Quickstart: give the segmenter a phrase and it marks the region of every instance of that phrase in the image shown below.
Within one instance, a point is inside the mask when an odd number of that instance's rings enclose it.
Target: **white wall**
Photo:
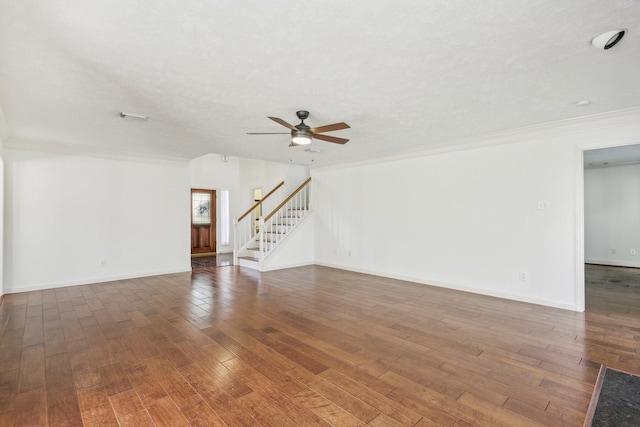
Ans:
[[[583,305],[583,177],[582,150],[640,142],[640,108],[627,113],[560,123],[470,140],[466,151],[446,152],[446,147],[428,151],[348,165],[312,169],[315,253],[315,263],[565,308],[581,310]],[[232,158],[235,170],[209,170],[219,155],[189,165],[145,163],[13,150],[5,150],[5,217],[4,276],[6,293],[189,269],[189,187],[219,188],[236,185],[238,207],[249,206],[251,188],[269,188],[284,178],[293,188],[309,174],[306,167]],[[538,201],[544,201],[550,209],[537,210]],[[519,280],[520,271],[527,273],[527,281]],[[101,258],[108,260],[105,267],[98,266]]]
[[[272,189],[284,179],[285,184],[284,189],[287,196],[308,178],[310,173],[308,167],[300,165],[273,162],[251,159],[239,159],[240,163],[240,183],[241,187],[247,190],[246,194],[247,200],[250,200],[251,190],[255,188],[262,188],[264,194]]]
[[[288,233],[285,241],[280,245],[276,246],[263,263],[263,271],[268,271],[314,264],[314,243],[315,235],[314,215],[312,211],[301,223]]]
[[[585,170],[585,258],[587,262],[608,265],[636,267],[640,267],[640,164],[634,164],[610,167],[590,168]],[[635,249],[636,255],[631,254],[631,249]]]
[[[84,157],[69,155],[7,149],[5,153],[6,186],[5,201],[5,292],[14,292],[190,270],[189,213],[189,177],[186,163],[156,163]],[[104,258],[106,265],[99,265]]]
[[[0,296],[4,295],[4,261],[3,257],[4,249],[4,151],[2,145],[2,138],[0,138],[0,242],[3,242],[0,245]]]
[[[315,208],[315,263],[352,270],[570,309],[583,310],[584,288],[582,258],[582,150],[640,141],[639,111],[626,115],[565,122],[471,140],[468,144],[485,147],[453,152],[414,154],[383,162],[373,161],[350,165],[313,168],[313,204]],[[539,200],[550,208],[538,210]],[[520,273],[526,273],[527,281],[520,280]]]
[[[230,215],[231,221],[249,209],[253,203],[253,188],[263,188],[263,195],[284,180],[286,195],[299,186],[309,175],[309,169],[305,166],[231,157],[226,164],[221,161],[220,155],[214,154],[209,154],[189,161],[189,171],[191,188],[222,190],[227,189],[230,193]],[[230,245],[224,245],[217,244],[217,253],[227,253],[233,251],[233,224],[231,224],[231,234]],[[218,199],[217,208],[217,218],[220,218],[220,204]],[[217,236],[220,232],[220,224],[217,223]]]
[[[4,141],[6,140],[8,133],[8,128],[4,114],[0,107],[0,242],[3,242],[0,245],[0,296],[4,295],[4,250],[4,195],[5,191],[4,178]]]

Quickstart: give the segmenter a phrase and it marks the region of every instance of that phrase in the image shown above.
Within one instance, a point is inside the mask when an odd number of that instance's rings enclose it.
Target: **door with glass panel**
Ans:
[[[215,216],[216,210],[216,194],[214,190],[191,189],[191,254],[212,253],[216,251],[216,239],[215,228],[216,220]]]

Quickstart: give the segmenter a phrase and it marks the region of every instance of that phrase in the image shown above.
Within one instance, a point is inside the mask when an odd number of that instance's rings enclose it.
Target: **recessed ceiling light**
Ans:
[[[136,113],[132,113],[120,112],[119,115],[122,118],[130,118],[140,120],[147,120],[149,117],[150,116]]]
[[[320,151],[322,150],[315,148],[308,148],[304,150],[307,152],[318,153],[322,152]]]
[[[575,105],[580,106],[586,106],[591,105],[591,102],[588,100],[580,100],[575,103]]]
[[[591,40],[591,44],[596,48],[606,50],[610,49],[614,46],[622,39],[625,34],[627,30],[625,29],[618,29],[616,30],[612,30],[597,36]]]

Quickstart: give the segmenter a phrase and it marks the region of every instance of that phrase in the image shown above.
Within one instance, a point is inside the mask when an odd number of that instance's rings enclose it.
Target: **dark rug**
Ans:
[[[584,426],[601,427],[627,427],[625,426],[636,427],[640,426],[640,377],[632,374],[608,368],[603,365],[598,376]]]

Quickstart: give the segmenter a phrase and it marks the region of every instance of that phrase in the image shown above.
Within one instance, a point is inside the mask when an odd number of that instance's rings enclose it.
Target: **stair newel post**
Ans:
[[[259,261],[260,267],[262,262],[264,254],[264,219],[261,217],[259,220],[259,229],[258,233],[259,245]]]
[[[238,241],[239,235],[238,237],[239,232],[238,228],[238,218],[234,216],[233,223],[233,232],[234,230],[233,237],[233,265],[238,265],[237,259],[238,257]]]

